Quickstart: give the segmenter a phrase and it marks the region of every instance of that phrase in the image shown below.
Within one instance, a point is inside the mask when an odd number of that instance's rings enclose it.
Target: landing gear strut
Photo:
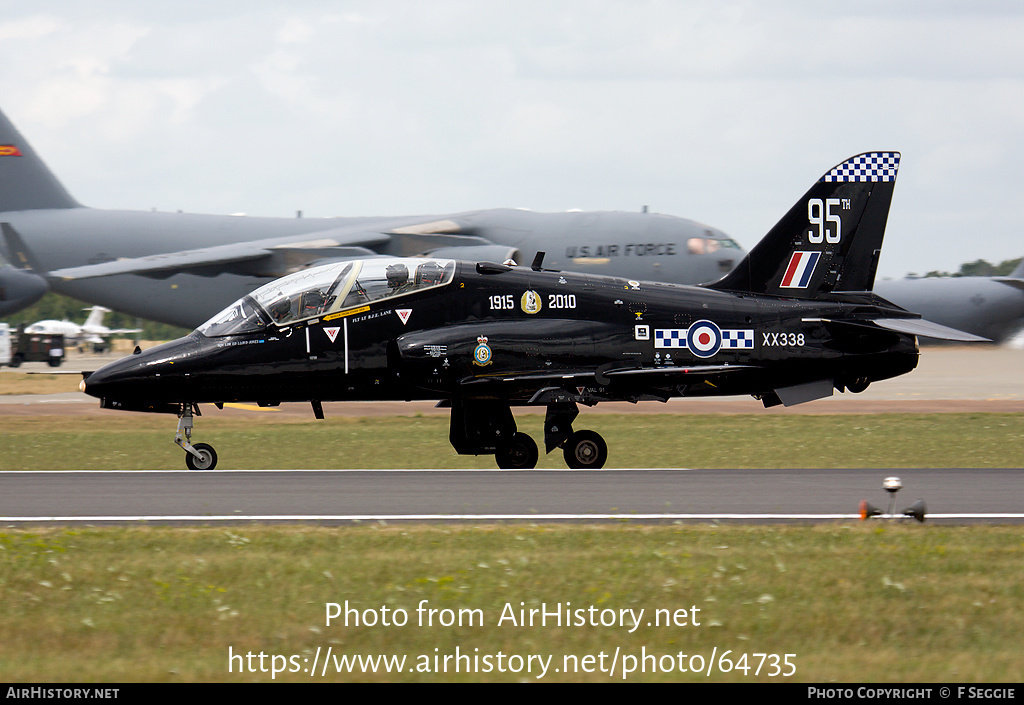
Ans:
[[[193,409],[196,415],[201,415],[196,405],[190,403],[182,404],[176,435],[173,441],[186,451],[185,461],[189,470],[211,470],[215,468],[217,463],[217,453],[211,445],[204,443],[190,444],[193,426]]]
[[[540,457],[537,444],[529,435],[518,430],[508,402],[496,400],[466,400],[454,399],[452,403],[450,441],[459,454],[494,454],[498,467],[509,469],[533,469]],[[572,469],[600,469],[607,461],[607,445],[601,435],[589,430],[572,431],[572,423],[579,414],[575,401],[548,403],[545,421],[545,449],[548,454],[556,448],[562,448],[566,464]]]
[[[563,452],[563,458],[570,469],[598,469],[604,466],[607,459],[607,444],[598,433],[588,430],[573,431],[572,424],[579,412],[575,402],[553,402],[548,404],[545,420],[545,445],[548,453],[561,446]]]

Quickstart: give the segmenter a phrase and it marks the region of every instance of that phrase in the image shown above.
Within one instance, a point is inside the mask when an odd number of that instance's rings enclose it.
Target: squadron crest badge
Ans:
[[[474,356],[473,363],[479,366],[486,366],[492,363],[492,352],[488,344],[488,338],[484,336],[480,336],[477,338],[478,344],[474,351],[473,358]]]
[[[541,298],[534,290],[527,290],[521,298],[521,307],[524,312],[528,314],[536,314],[541,310],[542,306]]]

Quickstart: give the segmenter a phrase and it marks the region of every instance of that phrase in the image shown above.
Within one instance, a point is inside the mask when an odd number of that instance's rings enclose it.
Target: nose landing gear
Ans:
[[[186,451],[185,457],[186,465],[190,470],[211,470],[215,468],[217,463],[217,453],[211,445],[204,443],[190,444],[193,426],[193,410],[196,415],[201,415],[197,405],[190,403],[182,404],[176,434],[174,442]]]

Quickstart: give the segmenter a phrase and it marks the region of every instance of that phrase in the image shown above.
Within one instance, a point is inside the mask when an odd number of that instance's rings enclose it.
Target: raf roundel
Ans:
[[[722,332],[716,324],[707,320],[702,320],[695,323],[689,328],[687,336],[688,347],[693,354],[699,357],[711,357],[719,351],[722,343]]]

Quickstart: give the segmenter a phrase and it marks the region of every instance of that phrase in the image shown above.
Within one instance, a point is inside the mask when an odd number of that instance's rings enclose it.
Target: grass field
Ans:
[[[576,428],[590,427],[604,435],[610,448],[608,467],[708,467],[712,468],[839,467],[1020,467],[1024,445],[1024,416],[1016,414],[784,415],[688,415],[654,414],[602,414],[582,417]],[[493,456],[458,456],[448,443],[448,420],[444,415],[303,420],[254,411],[250,417],[221,417],[213,410],[196,420],[195,440],[215,445],[222,469],[353,468],[494,468]],[[89,469],[178,469],[184,466],[183,452],[172,443],[177,419],[170,415],[111,412],[108,416],[6,417],[0,441],[0,467],[8,470]],[[543,416],[533,415],[522,418],[521,428],[541,440]],[[558,451],[541,457],[539,467],[565,467]]]
[[[1024,527],[842,522],[810,526],[482,525],[478,526],[362,525],[339,527],[60,528],[0,529],[0,680],[10,682],[485,681],[898,682],[1020,682],[1024,677]],[[598,414],[583,419],[609,440],[609,467],[1020,467],[1024,422],[1018,414],[827,415],[826,416]],[[303,420],[267,412],[229,416],[212,413],[197,420],[196,439],[216,445],[224,468],[493,467],[492,457],[457,456],[448,443],[444,415]],[[173,416],[112,413],[108,416],[7,416],[0,440],[0,468],[9,469],[180,469],[183,455],[173,444]],[[579,623],[517,623],[532,610],[572,611]],[[523,429],[540,439],[542,416],[521,418]],[[560,456],[542,457],[541,467],[563,467]],[[404,658],[361,665],[354,657]],[[342,613],[328,624],[331,608]]]
[[[851,523],[804,527],[672,526],[361,526],[341,528],[134,528],[10,531],[0,534],[0,678],[7,681],[490,681],[896,682],[1020,682],[1024,676],[1024,585],[1024,530],[1019,527],[959,527]],[[398,673],[378,662],[376,672],[342,666],[341,658],[376,656],[406,657]],[[521,623],[530,610],[570,611],[571,620]]]

